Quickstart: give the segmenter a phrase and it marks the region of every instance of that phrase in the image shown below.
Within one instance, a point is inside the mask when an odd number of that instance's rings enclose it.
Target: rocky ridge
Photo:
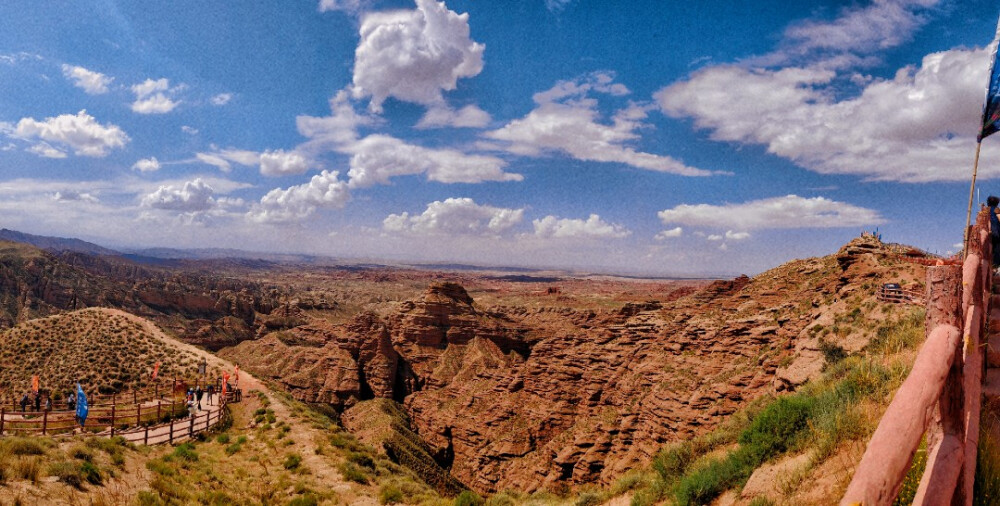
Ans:
[[[484,493],[513,487],[522,490],[588,483],[607,483],[629,469],[646,463],[663,444],[704,433],[756,396],[793,389],[819,372],[824,364],[815,328],[832,322],[860,304],[873,304],[876,284],[893,281],[911,285],[922,279],[922,266],[903,262],[878,243],[863,237],[848,244],[835,256],[794,261],[757,276],[716,282],[692,294],[670,301],[650,301],[605,311],[504,306],[479,307],[459,284],[433,283],[421,299],[403,303],[387,318],[364,313],[343,326],[314,321],[221,351],[222,355],[261,375],[275,379],[300,400],[328,403],[348,411],[362,399],[391,398],[404,405],[414,431],[426,442],[435,460],[461,482]],[[864,345],[871,336],[829,334],[824,339],[849,351]]]

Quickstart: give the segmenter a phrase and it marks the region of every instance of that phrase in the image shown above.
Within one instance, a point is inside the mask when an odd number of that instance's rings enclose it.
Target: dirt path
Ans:
[[[367,491],[354,483],[346,481],[329,457],[317,454],[316,449],[321,441],[327,440],[329,435],[322,433],[308,422],[294,418],[292,411],[267,385],[247,372],[240,370],[239,387],[244,391],[244,399],[258,391],[264,394],[270,402],[269,408],[273,410],[277,419],[285,421],[291,429],[287,436],[294,443],[281,451],[298,453],[302,458],[302,463],[323,485],[332,489],[340,495],[341,500],[353,505],[374,506],[378,504],[377,500],[367,495]],[[152,335],[162,340],[168,345],[180,350],[194,354],[206,360],[210,366],[233,372],[235,365],[211,353],[168,336],[152,322],[123,311],[115,309],[101,309],[111,314],[121,316],[141,325]],[[252,432],[248,430],[248,437],[256,437]],[[250,427],[238,427],[242,430]]]

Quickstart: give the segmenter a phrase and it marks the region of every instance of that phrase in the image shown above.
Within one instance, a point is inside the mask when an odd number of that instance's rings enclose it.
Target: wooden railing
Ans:
[[[929,266],[926,301],[926,340],[920,350],[910,373],[896,393],[871,439],[840,505],[889,505],[895,500],[922,439],[926,434],[928,459],[913,505],[971,505],[977,453],[982,385],[983,355],[980,343],[984,337],[991,282],[991,250],[988,213],[983,209],[969,235],[968,253],[962,265]]]
[[[35,411],[8,410],[6,406],[0,407],[0,436],[32,435],[55,436],[79,432],[84,435],[112,436],[121,435],[130,441],[151,444],[174,441],[192,436],[213,426],[223,417],[224,407],[228,402],[241,402],[241,390],[230,390],[225,397],[216,391],[215,398],[217,409],[213,407],[189,416],[184,387],[178,389],[176,385],[204,386],[203,383],[175,379],[162,387],[163,398],[153,398],[161,393],[160,384],[146,389],[101,397],[95,395],[97,403],[89,403],[89,412],[83,427],[78,423],[75,412],[67,409]],[[208,405],[208,399],[204,396],[202,405]]]
[[[921,305],[925,305],[925,293],[920,293],[914,290],[898,289],[886,289],[882,286],[877,292],[877,299],[883,302]]]

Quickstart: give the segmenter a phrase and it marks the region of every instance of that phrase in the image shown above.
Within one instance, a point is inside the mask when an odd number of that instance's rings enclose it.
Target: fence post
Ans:
[[[136,420],[136,427],[139,427],[141,424],[141,404],[136,404],[137,411]]]
[[[194,433],[194,427],[195,423],[196,415],[191,415],[190,419],[189,432],[189,437],[193,439]]]
[[[161,419],[161,402],[162,402],[158,397],[157,402],[156,421],[158,424]]]
[[[174,419],[171,417],[170,421],[169,430],[169,435],[168,440],[169,444],[172,444],[173,442],[174,422]]]
[[[46,410],[47,411],[43,411],[42,435],[46,435],[47,431],[47,419],[48,411]]]
[[[148,445],[149,425],[145,426],[144,436],[143,443],[144,445]]]
[[[111,425],[111,436],[113,437],[115,433],[116,411],[116,396],[114,393],[112,396]]]
[[[3,434],[4,426],[4,421],[6,412],[5,407],[0,407],[0,436],[4,435]]]

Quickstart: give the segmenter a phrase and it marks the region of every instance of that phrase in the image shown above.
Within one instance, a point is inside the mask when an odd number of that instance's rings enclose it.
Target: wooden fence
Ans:
[[[196,382],[174,380],[161,389],[159,385],[142,390],[110,395],[103,398],[96,396],[98,403],[88,403],[89,411],[85,424],[80,431],[83,435],[123,436],[130,441],[154,444],[184,439],[213,426],[224,416],[224,407],[227,403],[242,401],[240,389],[230,390],[225,397],[217,392],[215,396],[216,406],[190,416],[185,398],[186,388],[176,386],[181,385],[195,386]],[[8,410],[4,405],[0,410],[0,436],[55,435],[75,434],[80,427],[75,412],[70,410],[32,411]],[[162,391],[164,398],[151,398]],[[202,404],[208,405],[207,392]]]
[[[886,289],[883,285],[877,292],[877,299],[883,302],[908,304],[921,305],[925,305],[924,294],[913,290],[899,289]]]
[[[968,254],[963,264],[928,267],[926,299],[926,337],[909,375],[897,391],[871,439],[840,505],[889,505],[895,500],[922,439],[926,434],[928,459],[913,505],[971,505],[977,453],[984,358],[981,343],[984,339],[991,280],[991,250],[987,209],[982,209],[969,235]]]

